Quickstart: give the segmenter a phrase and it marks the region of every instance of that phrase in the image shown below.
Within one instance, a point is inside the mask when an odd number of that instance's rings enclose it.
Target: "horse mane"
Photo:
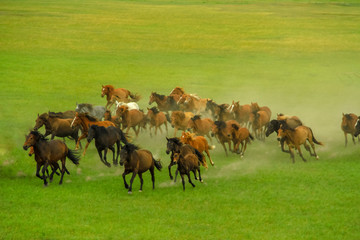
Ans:
[[[235,125],[237,124],[232,124],[232,126],[235,130],[239,130],[239,126]]]
[[[39,140],[47,141],[50,139],[47,139],[44,135],[37,131],[33,130],[29,132],[31,133],[29,134],[35,135],[38,139],[39,137]]]
[[[201,98],[196,94],[189,94],[189,96],[196,99],[196,100],[200,100]]]
[[[173,112],[174,115],[179,117],[181,120],[185,119],[185,113],[181,111],[180,111]]]
[[[352,118],[351,114],[344,114],[345,118],[349,121],[353,119]]]
[[[136,150],[140,149],[139,148],[137,145],[130,143],[125,143],[124,147],[123,148],[130,154]]]
[[[96,122],[98,121],[98,119],[90,115],[88,114],[90,113],[79,113],[79,116],[86,117],[89,121]]]
[[[201,119],[201,115],[196,115],[190,119],[193,121],[200,120]]]
[[[112,85],[105,85],[104,88],[109,88],[110,90],[114,90],[116,88]]]
[[[154,114],[154,115],[158,114],[160,112],[157,107],[153,107],[148,110],[151,110]]]
[[[179,138],[175,137],[173,138],[169,138],[168,140],[175,143],[177,145],[182,146],[182,143]]]
[[[156,92],[152,93],[161,100],[164,100],[165,96],[166,95],[157,94]]]
[[[86,103],[82,103],[77,105],[79,109],[85,108],[85,107],[89,108],[90,111],[94,110],[93,109],[93,105],[91,104]]]
[[[215,121],[214,123],[219,130],[226,128],[226,123],[223,121]]]
[[[175,91],[177,90],[181,92],[181,94],[185,94],[185,92],[183,88],[181,87],[176,87],[169,93],[171,94]]]

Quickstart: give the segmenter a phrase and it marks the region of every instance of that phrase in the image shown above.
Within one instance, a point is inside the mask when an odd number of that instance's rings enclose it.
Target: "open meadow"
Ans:
[[[360,239],[360,143],[344,145],[344,136],[340,126],[342,114],[351,112],[360,115],[360,5],[357,0],[242,0],[206,1],[194,0],[104,1],[64,0],[60,1],[2,0],[0,6],[0,239],[306,239]],[[139,105],[146,113],[151,92],[168,95],[174,87],[179,86],[204,98],[210,98],[219,103],[230,103],[234,100],[244,104],[254,102],[271,107],[273,120],[277,113],[298,116],[304,124],[312,128],[315,136],[325,146],[316,146],[320,159],[316,160],[305,151],[306,163],[296,154],[294,165],[288,154],[281,152],[274,134],[269,136],[265,142],[256,140],[250,144],[243,159],[236,154],[225,155],[223,148],[214,138],[215,149],[210,152],[215,164],[207,169],[201,168],[204,184],[196,180],[194,189],[186,181],[186,191],[182,190],[180,177],[175,184],[169,179],[167,167],[171,159],[166,154],[166,133],[152,138],[145,130],[133,142],[151,151],[164,164],[161,172],[155,170],[155,189],[152,191],[150,173],[144,173],[144,192],[139,192],[139,177],[135,178],[132,195],[127,194],[121,175],[124,167],[107,167],[100,161],[93,141],[78,167],[67,160],[67,167],[71,174],[64,176],[64,183],[59,186],[59,175],[45,188],[42,181],[35,176],[36,163],[22,147],[29,130],[34,127],[37,115],[49,111],[57,112],[75,109],[77,103],[89,103],[106,106],[106,99],[101,97],[101,86],[107,83],[142,95]],[[75,149],[74,141],[65,140],[70,149]],[[173,130],[170,126],[168,137],[173,136]]]

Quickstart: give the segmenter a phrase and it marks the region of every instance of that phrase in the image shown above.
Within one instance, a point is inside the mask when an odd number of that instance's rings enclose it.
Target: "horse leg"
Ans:
[[[57,169],[59,169],[59,166],[57,162],[55,162],[54,164],[53,162],[52,171],[52,172],[49,177],[49,181],[52,182],[54,173],[56,173]]]
[[[295,163],[295,155],[293,150],[292,147],[289,146],[290,155],[292,159],[292,162]]]
[[[211,158],[209,152],[207,148],[205,151],[209,159],[212,166],[214,166],[214,163]],[[205,158],[204,157],[204,159],[205,159]]]
[[[175,164],[172,162],[170,162],[169,166],[168,164],[169,176],[172,181],[173,179],[173,177],[171,173],[171,167]]]
[[[168,135],[168,129],[167,122],[165,122],[166,135]]]
[[[65,166],[66,157],[65,157],[60,161],[62,162],[61,177],[59,184],[61,185],[63,181],[63,177],[65,172],[66,167]]]
[[[91,142],[87,142],[83,153],[83,156],[85,156],[86,152],[87,149],[90,143]]]
[[[150,170],[151,176],[153,187],[154,190],[155,188],[155,180],[154,167],[152,167],[148,170]]]
[[[223,147],[225,151],[227,157],[228,155],[228,153],[224,142],[221,142],[221,144]]]
[[[195,186],[191,180],[190,175],[190,174],[188,171],[187,174],[186,174],[188,178],[189,183],[194,187],[195,187]]]
[[[118,163],[118,159],[120,152],[120,141],[119,139],[116,143],[117,147],[116,162],[116,166]]]
[[[185,191],[185,187],[184,174],[180,174],[182,179],[183,191]]]
[[[211,137],[209,133],[207,133],[205,134],[210,141],[211,145],[213,145],[213,142]]]
[[[176,133],[178,129],[177,127],[174,127],[174,137],[176,137]]]
[[[354,135],[352,134],[351,134],[354,145],[356,144]]]
[[[42,169],[42,175],[44,183],[45,188],[47,186],[46,175],[45,176],[46,170],[49,164],[47,160],[46,159]]]
[[[104,162],[106,166],[111,167],[111,164],[107,162],[107,154],[108,148],[105,148],[104,151]]]
[[[36,175],[38,178],[43,179],[43,177],[39,174],[40,170],[40,169],[42,165],[41,163],[37,162]],[[36,155],[35,156],[36,158]]]
[[[178,168],[175,173],[175,176],[174,181],[175,183],[177,178],[178,172]]]
[[[285,150],[284,146],[285,144],[284,145],[285,141],[285,138],[281,138],[280,141],[281,146],[281,150],[286,153],[290,153],[290,148],[289,146],[289,150]]]
[[[128,189],[129,187],[129,186],[126,181],[125,176],[131,172],[132,171],[130,171],[126,169],[125,169],[122,175],[124,183],[125,188]]]
[[[241,144],[242,146],[241,149],[241,156],[243,157],[247,147],[247,141],[246,139],[244,144],[242,140]]]
[[[142,173],[137,174],[139,175],[140,181],[140,187],[139,192],[142,192],[143,182]]]
[[[347,133],[344,132],[345,140],[345,148],[347,145],[347,141],[348,143],[347,137]]]
[[[199,180],[202,184],[203,182],[203,181],[201,177],[200,168],[199,166],[197,169],[199,176]]]
[[[306,160],[303,156],[300,146],[301,145],[297,145],[296,147],[298,151],[299,155],[300,155],[304,162],[306,162]]]
[[[194,179],[197,180],[198,180],[196,173],[196,170],[194,168],[192,171],[194,175]]]
[[[314,152],[314,153],[313,157],[314,155],[316,159],[319,159],[319,157],[316,152],[315,149],[315,144],[312,142],[310,142],[310,144]]]
[[[113,155],[113,165],[117,166],[115,165],[117,165],[117,161],[116,160],[118,159],[115,159],[115,150],[114,146],[109,146],[109,149],[112,151]]]
[[[133,170],[133,174],[132,177],[130,181],[130,186],[129,187],[128,194],[132,194],[132,185],[137,173],[134,171]]]

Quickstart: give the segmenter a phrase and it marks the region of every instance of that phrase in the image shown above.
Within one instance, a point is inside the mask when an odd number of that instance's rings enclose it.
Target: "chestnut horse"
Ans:
[[[128,106],[124,105],[123,105],[118,108],[116,112],[117,116],[122,118],[122,127],[123,131],[126,127],[126,133],[127,135],[131,127],[133,129],[137,137],[140,131],[140,127],[145,127],[146,122],[144,121],[146,120],[145,115],[143,112],[135,109],[129,110]]]
[[[104,120],[106,121],[110,121],[114,123],[116,127],[120,128],[121,124],[121,122],[119,118],[117,117],[119,116],[112,116],[111,112],[110,110],[106,110],[104,116]]]
[[[228,143],[229,149],[229,151],[233,151],[231,149],[232,133],[233,129],[232,125],[234,124],[240,128],[240,124],[235,120],[229,120],[225,122],[223,121],[215,121],[213,126],[212,129],[212,136],[216,136],[216,137],[219,141],[223,147],[227,156],[228,156],[227,147],[226,149],[225,143]]]
[[[235,120],[241,124],[244,125],[248,125],[249,128],[250,126],[250,118],[252,113],[251,109],[251,105],[248,104],[242,105],[239,104],[239,101],[236,102],[232,101],[232,103],[229,107],[229,112],[234,113]]]
[[[174,96],[168,96],[157,94],[156,92],[152,92],[150,96],[149,103],[150,106],[153,102],[156,102],[160,111],[164,111],[165,112],[179,110],[179,108],[176,101]]]
[[[256,103],[251,103],[251,109],[253,114],[254,112],[254,114],[259,111],[265,111],[268,115],[270,120],[272,112],[271,111],[269,107],[265,106],[260,107],[258,104],[259,103],[254,102]]]
[[[198,159],[196,155],[191,153],[184,156],[183,156],[179,153],[175,153],[173,157],[173,159],[174,163],[178,165],[177,170],[179,172],[182,179],[183,191],[185,191],[185,186],[184,175],[187,175],[189,183],[194,187],[196,187],[195,186],[191,180],[190,175],[190,171],[194,172],[194,176],[196,176],[196,172],[197,170],[199,174],[199,178],[200,182],[204,182],[203,181],[201,177],[200,168]]]
[[[153,155],[150,151],[143,149],[139,149],[139,147],[135,145],[130,143],[126,143],[122,148],[120,154],[120,166],[124,165],[125,167],[124,171],[122,175],[124,182],[125,188],[128,189],[128,193],[131,194],[132,192],[132,185],[135,177],[138,173],[140,180],[140,192],[142,191],[143,181],[142,174],[147,171],[150,170],[153,186],[153,190],[155,187],[155,183],[154,166],[160,171],[162,168],[161,162],[154,159]],[[130,181],[130,187],[126,181],[125,176],[131,172],[133,173],[132,177]]]
[[[55,166],[55,169],[51,175],[50,179],[52,179],[53,174],[57,169],[59,167],[57,163],[60,160],[62,164],[61,173],[61,178],[59,184],[62,184],[64,174],[66,170],[65,161],[66,163],[66,157],[70,159],[75,165],[79,164],[80,157],[78,156],[76,151],[71,150],[67,147],[65,143],[59,140],[47,140],[43,135],[36,131],[31,131],[29,135],[27,136],[22,149],[26,150],[30,147],[33,147],[36,156],[40,158],[44,163],[42,170],[42,178],[44,182],[44,186],[47,186],[47,182],[45,173],[49,165],[50,166]]]
[[[307,160],[303,157],[300,146],[303,145],[310,154],[311,156],[315,156],[317,160],[319,157],[316,152],[315,149],[315,143],[319,145],[323,145],[323,143],[317,141],[314,136],[311,128],[304,126],[299,126],[294,129],[292,129],[288,126],[284,120],[281,120],[281,131],[279,131],[278,138],[284,138],[289,148],[289,150],[293,163],[295,163],[295,157],[293,149],[295,147],[298,151],[299,154],[305,163],[306,161]],[[309,147],[306,142],[307,140],[310,144],[312,149],[313,149],[313,154],[311,151]]]
[[[210,136],[210,132],[214,123],[210,118],[203,118],[202,120],[200,115],[196,115],[189,120],[187,128],[192,130],[196,135],[201,136],[207,136],[211,142],[212,144],[212,139]]]
[[[190,120],[194,115],[192,112],[174,111],[171,114],[170,118],[171,126],[174,127],[174,137],[176,137],[177,130],[180,130],[178,129],[185,131],[188,127],[188,123]]]
[[[184,94],[185,94],[185,92],[183,88],[179,87],[175,87],[170,93],[169,96],[172,96],[173,98],[176,102],[179,101],[180,97]]]
[[[109,121],[99,121],[95,118],[90,116],[86,113],[76,113],[76,114],[71,124],[71,127],[80,125],[82,130],[82,134],[79,138],[77,142],[75,150],[76,149],[77,150],[79,146],[80,140],[87,137],[88,135],[88,131],[90,126],[95,125],[107,127],[110,126],[114,126],[115,128],[115,124]],[[84,150],[83,155],[85,155],[89,144],[89,142],[87,142]]]
[[[247,147],[247,144],[251,142],[251,140],[254,140],[254,137],[252,136],[247,128],[239,127],[238,125],[234,124],[231,125],[233,129],[232,132],[232,139],[234,146],[234,152],[236,152],[242,156],[240,157],[243,157]],[[239,150],[239,146],[241,143],[241,150]]]
[[[129,90],[123,88],[119,88],[115,89],[114,86],[110,85],[102,85],[102,92],[101,97],[107,96],[107,103],[105,107],[107,109],[111,107],[115,102],[116,100],[120,102],[128,102],[131,100],[131,101],[136,102],[140,100],[140,96],[136,94],[132,94]],[[130,100],[128,98],[130,97]]]
[[[214,120],[223,121],[234,119],[234,114],[230,112],[229,107],[230,107],[229,104],[221,104],[219,105],[217,104],[212,100],[211,99],[207,101],[205,111],[210,111],[212,116]]]
[[[341,125],[341,129],[343,130],[345,138],[345,146],[347,146],[347,142],[348,142],[347,138],[347,134],[350,134],[352,138],[354,145],[355,143],[355,136],[354,138],[355,130],[355,126],[358,120],[358,116],[352,113],[346,114],[343,113],[342,121]]]
[[[254,118],[252,124],[253,133],[255,134],[255,137],[261,140],[265,140],[265,133],[267,129],[267,127],[270,121],[270,117],[266,111],[260,110],[261,111],[254,112]]]
[[[159,111],[156,107],[153,107],[149,109],[148,110],[146,117],[150,125],[149,129],[150,133],[150,136],[152,136],[151,130],[153,126],[154,128],[155,126],[155,137],[157,134],[157,130],[159,129],[162,135],[162,132],[161,126],[165,124],[166,132],[168,135],[167,119],[164,113]]]
[[[183,94],[180,98],[177,103],[179,105],[182,110],[189,112],[194,112],[195,114],[199,114],[203,112],[205,112],[207,101],[210,99],[202,99],[196,95],[192,94]]]
[[[183,131],[181,137],[180,136],[180,141],[185,144],[188,144],[192,146],[200,152],[204,156],[204,154],[203,153],[204,151],[207,155],[209,159],[212,166],[214,166],[214,162],[213,162],[209,153],[209,150],[211,150],[215,148],[214,146],[210,146],[204,136],[197,136],[193,133]],[[205,158],[205,156],[204,158],[203,165],[206,168],[208,168]]]

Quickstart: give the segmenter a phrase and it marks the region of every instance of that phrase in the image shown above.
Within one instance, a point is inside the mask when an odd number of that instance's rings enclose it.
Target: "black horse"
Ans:
[[[184,157],[188,154],[191,153],[196,155],[197,156],[200,163],[203,163],[204,159],[203,160],[203,155],[196,149],[190,145],[186,144],[183,144],[179,139],[179,138],[174,137],[176,138],[166,138],[167,140],[167,148],[166,152],[168,155],[171,151],[170,162],[170,163],[168,167],[170,179],[171,179],[172,181],[173,177],[171,173],[171,167],[176,164],[174,161],[174,155],[175,153],[179,153],[180,157]],[[176,170],[175,175],[175,182],[178,172],[178,170]],[[195,174],[195,178],[197,181],[197,178]]]
[[[355,131],[354,136],[357,137],[358,137],[358,136],[360,133],[360,123],[359,123],[360,121],[360,117],[358,117],[358,119],[355,125]]]
[[[110,149],[113,153],[113,164],[116,165],[118,164],[118,159],[120,152],[120,141],[121,141],[126,144],[127,140],[123,132],[119,129],[115,127],[111,126],[110,126],[106,128],[102,126],[93,125],[89,128],[88,132],[87,141],[90,143],[94,137],[95,139],[95,145],[97,149],[100,159],[106,166],[111,167],[110,163],[107,162],[106,158],[107,150]],[[115,157],[115,151],[114,146],[115,142],[117,146],[117,151],[116,160]],[[103,159],[102,152],[103,150],[104,152],[104,157]]]

